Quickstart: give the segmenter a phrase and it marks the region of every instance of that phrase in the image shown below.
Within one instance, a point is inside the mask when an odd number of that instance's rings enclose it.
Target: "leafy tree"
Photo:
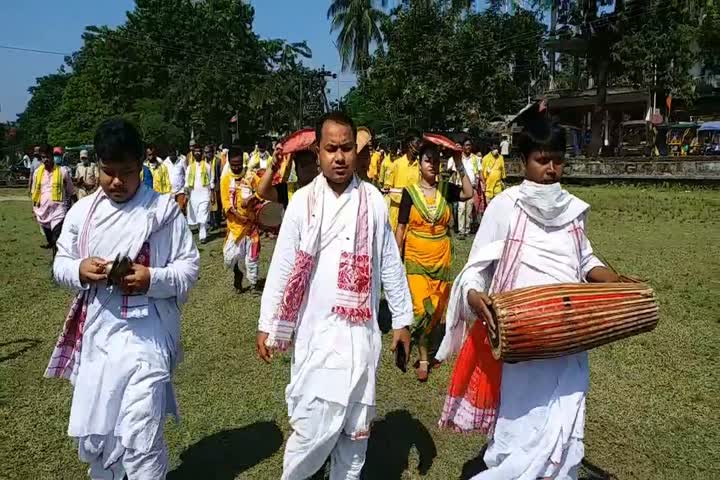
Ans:
[[[303,66],[300,59],[311,57],[311,52],[306,43],[288,43],[283,40],[262,40],[251,30],[255,11],[248,3],[235,0],[210,0],[202,2],[183,0],[136,0],[135,9],[127,14],[127,22],[116,28],[89,26],[83,36],[83,47],[65,60],[72,73],[60,73],[58,78],[48,78],[39,83],[27,111],[22,116],[32,138],[49,138],[61,144],[77,144],[89,141],[97,124],[109,115],[121,115],[136,121],[150,141],[158,143],[186,143],[193,129],[199,141],[227,142],[237,126],[228,120],[239,112],[238,125],[242,141],[249,141],[269,131],[289,128],[303,121],[296,106],[303,91],[303,104],[325,109],[324,78],[317,71]]]
[[[70,74],[61,69],[59,72],[35,79],[37,84],[28,89],[31,97],[24,112],[19,115],[18,122],[18,128],[22,134],[23,141],[27,146],[48,143],[48,121],[61,103],[64,91],[70,77]]]
[[[479,14],[466,11],[461,15],[447,3],[422,1],[408,3],[395,10],[392,17],[383,26],[386,43],[385,49],[376,52],[367,75],[361,76],[358,88],[347,100],[347,107],[353,114],[368,115],[367,124],[397,136],[398,124],[426,129],[449,129],[480,128],[499,114],[515,111],[525,104],[528,94],[534,94],[536,79],[544,70],[540,41],[545,28],[533,13],[520,9],[511,15],[489,10]],[[523,40],[509,41],[507,37],[516,37]]]
[[[356,72],[361,72],[368,68],[370,61],[370,48],[372,43],[382,46],[383,40],[380,25],[385,15],[381,10],[375,7],[373,0],[333,0],[327,12],[328,19],[332,19],[331,31],[338,31],[336,43],[341,59],[343,71],[349,68]],[[381,5],[385,7],[388,0],[382,0]]]

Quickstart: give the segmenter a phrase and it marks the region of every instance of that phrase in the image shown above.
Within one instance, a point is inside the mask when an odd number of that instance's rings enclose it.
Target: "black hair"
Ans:
[[[476,146],[475,145],[475,144],[471,137],[466,135],[461,138],[461,142],[460,143],[463,147],[465,143],[470,142],[472,147]]]
[[[557,124],[551,122],[544,118],[534,118],[527,122],[524,130],[520,135],[518,141],[518,149],[522,156],[525,162],[532,151],[538,151],[559,152],[564,154],[566,147],[566,133],[564,129]]]
[[[403,147],[401,147],[404,151],[408,149],[411,143],[422,140],[422,136],[420,132],[416,130],[409,130],[406,135],[404,141]]]
[[[306,150],[302,150],[294,153],[293,158],[294,162],[296,163],[317,162],[317,156],[315,152],[311,150],[307,149]]]
[[[422,144],[419,149],[418,156],[418,160],[422,161],[423,156],[426,155],[434,161],[438,161],[440,158],[440,151],[437,145],[433,143],[425,141]]]
[[[52,152],[52,147],[48,144],[42,144],[40,145],[39,146],[39,153],[42,154],[44,153],[50,155]]]
[[[228,157],[227,155],[228,160],[232,158],[241,157],[242,157],[243,153],[243,148],[239,145],[230,145],[228,148]]]
[[[121,118],[113,118],[103,121],[97,128],[94,139],[94,146],[96,153],[98,159],[105,162],[123,162],[134,161],[141,164],[144,154],[143,142],[137,129],[133,124],[126,120]]]
[[[329,121],[350,127],[352,131],[354,140],[357,134],[357,129],[354,122],[350,116],[344,112],[340,111],[332,111],[324,114],[318,119],[315,126],[316,142],[319,146],[321,140],[322,130],[325,123]]]

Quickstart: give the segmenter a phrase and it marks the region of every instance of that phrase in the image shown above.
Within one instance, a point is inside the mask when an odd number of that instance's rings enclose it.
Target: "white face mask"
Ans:
[[[541,184],[526,180],[520,186],[518,202],[523,210],[533,219],[545,226],[561,226],[570,223],[589,207],[586,203],[569,194],[558,182],[550,184]]]

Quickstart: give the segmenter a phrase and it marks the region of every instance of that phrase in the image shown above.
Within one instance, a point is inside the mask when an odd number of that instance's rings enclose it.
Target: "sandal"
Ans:
[[[429,361],[418,361],[415,371],[418,381],[422,383],[427,382],[429,374]]]

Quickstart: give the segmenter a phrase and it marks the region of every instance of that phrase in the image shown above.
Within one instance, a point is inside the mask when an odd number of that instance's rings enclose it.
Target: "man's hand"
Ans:
[[[256,338],[256,350],[259,357],[266,363],[270,363],[273,357],[273,350],[265,345],[269,334],[264,332],[258,331]]]
[[[82,284],[87,284],[105,280],[107,279],[106,268],[108,262],[98,257],[88,257],[81,261],[79,268],[79,277]]]
[[[126,294],[143,294],[147,292],[150,286],[151,277],[149,268],[137,263],[133,263],[129,274],[123,278],[120,286],[122,291]]]
[[[467,294],[467,300],[470,307],[476,315],[486,323],[490,322],[492,318],[492,315],[489,308],[492,304],[492,301],[488,295],[473,289]]]
[[[410,358],[410,347],[411,337],[410,332],[408,328],[402,328],[398,329],[393,329],[393,337],[391,347],[391,351],[395,352],[399,344],[401,345],[405,352],[405,358],[408,359]]]

